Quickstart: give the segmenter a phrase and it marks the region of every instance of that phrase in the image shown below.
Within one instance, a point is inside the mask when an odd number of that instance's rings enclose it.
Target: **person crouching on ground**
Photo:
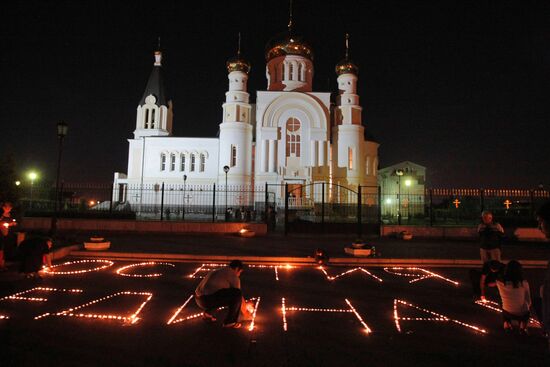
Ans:
[[[506,265],[503,277],[497,281],[497,285],[502,301],[502,312],[504,325],[504,329],[507,333],[512,330],[512,321],[519,321],[519,331],[523,334],[527,334],[527,326],[530,318],[531,298],[529,283],[524,278],[521,264],[517,260],[512,260]]]
[[[216,319],[213,314],[219,307],[228,306],[228,312],[222,326],[230,328],[240,328],[241,324],[238,320],[239,315],[243,301],[243,297],[241,289],[240,276],[244,268],[243,263],[239,260],[233,260],[228,266],[214,270],[207,274],[204,279],[200,282],[195,291],[195,299],[198,306],[204,310],[203,315],[203,319],[210,321],[215,321]]]
[[[549,262],[543,284],[540,288],[540,296],[542,299],[541,311],[544,331],[548,338],[548,345],[550,350],[550,262]],[[539,225],[539,229],[543,232],[547,239],[550,239],[550,201],[543,204],[537,211],[537,217]]]
[[[504,229],[499,223],[493,222],[493,214],[489,211],[482,211],[482,223],[479,225],[477,230],[480,237],[480,251],[481,261],[484,263],[490,260],[496,260],[501,261],[501,244],[504,233]]]
[[[51,251],[53,243],[51,238],[37,237],[32,237],[21,242],[18,248],[18,252],[21,260],[20,268],[20,272],[24,273],[26,278],[36,278],[40,279],[41,277],[38,272],[41,270],[43,263],[43,257]]]
[[[496,281],[502,276],[505,266],[506,265],[496,260],[491,260],[484,263],[481,271],[474,269],[470,270],[470,278],[472,283],[472,287],[474,292],[474,296],[475,300],[480,299],[484,302],[486,299],[486,291],[488,287],[497,287]]]

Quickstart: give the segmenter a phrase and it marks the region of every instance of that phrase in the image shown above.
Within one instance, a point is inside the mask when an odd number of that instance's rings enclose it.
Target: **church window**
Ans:
[[[149,128],[149,112],[150,112],[148,108],[145,108],[145,128]]]
[[[166,155],[167,154],[163,153],[161,155],[161,163],[160,167],[161,171],[165,171],[166,169]]]
[[[299,64],[298,65],[298,81],[303,81],[302,72],[303,74],[303,64],[301,63]]]
[[[196,157],[195,154],[191,154],[190,160],[191,158],[190,167],[190,171],[192,172],[196,171],[195,170]]]
[[[174,171],[175,170],[176,156],[175,154],[170,154],[170,171]]]
[[[181,154],[180,159],[181,157],[180,166],[180,171],[185,171],[186,159],[186,158],[185,154]]]
[[[235,145],[231,145],[231,151],[230,162],[230,166],[232,167],[236,166],[237,160],[237,148]]]
[[[353,149],[350,147],[348,147],[348,169],[351,170],[353,169]]]
[[[294,67],[293,63],[290,63],[289,66],[289,80],[293,80],[293,77]]]
[[[155,109],[152,109],[151,112],[151,128],[155,129],[155,111],[156,113]]]
[[[205,154],[201,152],[200,157],[199,170],[200,172],[204,172],[205,170]]]
[[[288,118],[286,125],[286,157],[300,157],[301,143],[301,125],[299,120],[295,118]]]

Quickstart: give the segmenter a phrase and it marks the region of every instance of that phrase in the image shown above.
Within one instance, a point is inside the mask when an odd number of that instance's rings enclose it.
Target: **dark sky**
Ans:
[[[297,31],[312,44],[315,52],[314,91],[335,91],[334,65],[342,58],[344,33],[351,32],[351,57],[360,67],[359,91],[365,123],[380,143],[380,167],[407,160],[427,166],[429,183],[436,187],[533,187],[541,183],[550,186],[550,6],[548,1],[374,1],[358,0],[334,1],[294,0],[294,22]],[[54,177],[57,147],[55,123],[62,119],[70,125],[65,147],[62,177],[68,182],[110,182],[114,171],[126,172],[128,139],[134,130],[136,109],[152,67],[156,38],[161,35],[165,74],[174,104],[174,136],[215,137],[222,115],[221,106],[227,86],[225,61],[235,54],[237,32],[242,31],[244,55],[252,62],[249,89],[255,101],[254,90],[266,90],[264,46],[271,37],[285,30],[288,19],[288,1],[180,1],[128,2],[107,1],[10,1],[3,6],[1,28],[1,97],[0,120],[3,126],[0,146],[15,153],[18,172],[34,167],[47,177]]]

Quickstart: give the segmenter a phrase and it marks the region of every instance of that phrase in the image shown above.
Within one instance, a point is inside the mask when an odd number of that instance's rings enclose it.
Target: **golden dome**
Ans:
[[[311,60],[313,60],[313,51],[310,45],[303,41],[301,37],[292,35],[288,32],[284,32],[283,34],[277,36],[270,40],[266,46],[265,53],[266,61],[268,61],[279,56],[294,55],[302,56]]]
[[[230,73],[234,71],[240,71],[248,74],[251,68],[251,66],[249,62],[239,56],[232,58],[227,61],[226,65],[228,73]]]
[[[359,68],[350,60],[346,58],[345,58],[338,63],[335,68],[336,75],[340,75],[348,73],[358,75]]]

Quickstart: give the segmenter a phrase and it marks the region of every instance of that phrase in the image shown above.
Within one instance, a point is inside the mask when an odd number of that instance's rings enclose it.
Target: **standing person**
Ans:
[[[519,332],[527,335],[527,326],[529,321],[531,304],[531,297],[529,283],[524,278],[521,264],[517,260],[512,260],[506,265],[502,279],[497,279],[497,285],[502,302],[502,313],[505,333],[512,330],[512,321],[519,321]]]
[[[20,272],[24,273],[26,278],[36,278],[40,279],[41,277],[38,273],[42,267],[43,263],[43,258],[45,254],[48,254],[53,244],[51,238],[37,237],[32,237],[21,242],[18,248],[20,259],[21,257]]]
[[[550,261],[549,263],[543,284],[540,288],[540,295],[542,299],[542,313],[543,328],[548,338],[548,345],[550,349]],[[537,212],[537,217],[539,225],[539,229],[543,232],[547,239],[550,239],[550,202],[546,202],[541,206]]]
[[[470,270],[470,278],[472,283],[472,287],[474,292],[474,296],[475,300],[480,299],[485,302],[486,298],[486,291],[488,287],[497,287],[497,280],[502,276],[505,266],[504,264],[499,261],[495,260],[491,260],[486,262],[485,262],[481,270],[475,269]]]
[[[16,225],[16,221],[12,217],[11,212],[13,207],[10,202],[4,202],[2,205],[2,215],[0,219],[0,271],[3,271],[7,270],[5,263],[5,249],[7,245],[10,240],[10,227]]]
[[[482,211],[482,223],[479,225],[477,230],[480,237],[480,254],[482,262],[484,263],[490,260],[496,260],[501,261],[501,244],[504,233],[503,227],[498,223],[493,221],[493,214],[489,211]]]
[[[242,326],[238,319],[243,301],[243,297],[241,289],[240,276],[243,271],[244,267],[243,263],[239,260],[233,260],[228,266],[214,270],[207,274],[205,278],[200,282],[195,291],[195,299],[198,306],[204,310],[203,315],[203,319],[209,321],[217,321],[213,314],[218,307],[227,306],[228,311],[222,327],[235,328],[239,328]]]

